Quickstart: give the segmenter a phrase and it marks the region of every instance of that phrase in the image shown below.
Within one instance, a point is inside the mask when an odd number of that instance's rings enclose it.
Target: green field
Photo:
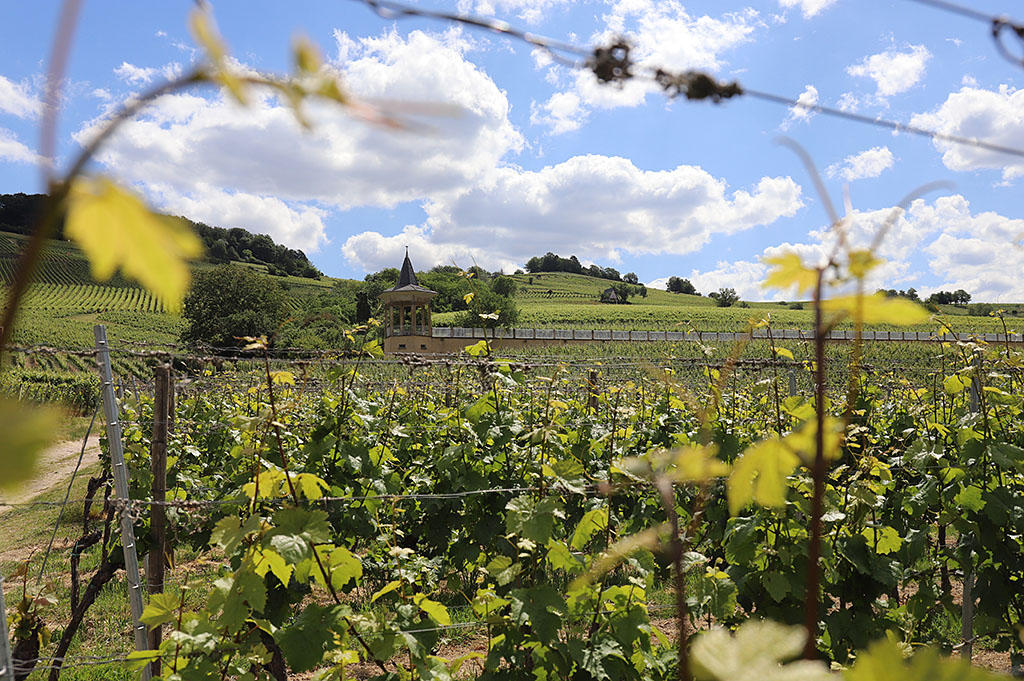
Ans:
[[[805,309],[790,309],[790,303],[749,302],[726,308],[717,307],[714,300],[708,297],[670,293],[649,288],[646,297],[633,297],[624,305],[606,304],[599,302],[600,293],[614,282],[571,273],[543,273],[528,275],[512,275],[520,286],[515,299],[521,311],[517,326],[524,328],[565,328],[653,330],[745,331],[752,319],[755,323],[769,314],[773,328],[812,328],[813,322],[810,303],[802,303]],[[941,306],[941,313],[951,318],[955,329],[982,332],[1002,332],[1002,325],[996,317],[967,315],[964,309],[951,306]],[[1022,326],[1015,317],[1024,313],[1020,305],[1002,306],[1017,330]],[[433,316],[435,324],[446,325],[454,323],[461,313],[440,313]],[[898,327],[907,330],[932,330],[938,325],[930,323],[913,327]]]
[[[79,250],[67,242],[51,241],[32,287],[23,302],[15,338],[16,344],[70,347],[90,347],[93,343],[93,324],[106,324],[113,343],[176,343],[183,325],[180,316],[168,313],[161,301],[145,290],[118,275],[103,284],[92,280],[87,262]],[[625,305],[601,304],[600,293],[614,282],[570,273],[513,274],[519,288],[515,298],[520,310],[519,327],[654,330],[740,331],[769,314],[773,328],[810,328],[812,324],[810,305],[804,304],[805,309],[791,309],[791,303],[750,302],[727,308],[718,308],[712,298],[648,289],[646,297],[635,296]],[[289,307],[297,312],[311,296],[330,291],[339,280],[327,277],[318,280],[296,277],[276,277],[287,290]],[[1004,330],[996,317],[968,315],[963,308],[943,306],[941,312],[952,319],[955,328],[965,331],[988,332]],[[8,284],[13,280],[18,254],[24,240],[22,236],[0,232],[0,284]],[[1017,316],[1024,316],[1024,305],[1005,305],[1011,331],[1020,331]],[[455,325],[464,312],[434,313],[435,325]],[[932,323],[910,328],[931,331],[937,326]],[[196,263],[196,271],[213,267],[207,263]],[[244,264],[255,269],[266,269],[261,265]]]
[[[133,282],[116,275],[106,282],[98,283],[92,279],[87,260],[77,248],[66,242],[51,240],[32,284],[22,303],[14,340],[19,345],[47,345],[61,347],[89,347],[93,345],[93,326],[98,323],[106,324],[111,342],[151,343],[160,344],[177,342],[182,328],[180,315],[168,313],[160,300]],[[336,280],[329,278],[318,280],[287,276],[277,278],[288,291],[288,305],[293,310],[300,309],[305,298],[329,290]],[[25,240],[23,236],[0,232],[0,284],[7,286],[14,278],[18,255]],[[193,269],[200,270],[214,267],[207,263],[196,263]],[[246,264],[256,269],[266,270],[265,266]]]

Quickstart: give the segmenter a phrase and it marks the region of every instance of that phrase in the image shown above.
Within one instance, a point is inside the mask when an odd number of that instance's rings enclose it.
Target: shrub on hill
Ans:
[[[193,345],[204,343],[219,347],[237,347],[241,345],[238,337],[266,335],[272,339],[287,316],[286,299],[284,291],[278,282],[249,268],[236,265],[225,265],[196,273],[192,286],[184,301],[183,314],[186,324],[181,336],[182,341]]]

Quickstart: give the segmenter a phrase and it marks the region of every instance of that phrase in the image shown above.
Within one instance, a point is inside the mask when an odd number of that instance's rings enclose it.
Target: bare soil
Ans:
[[[68,479],[74,470],[82,449],[82,440],[59,442],[43,452],[37,463],[35,476],[14,492],[0,495],[0,501],[10,503],[22,503],[31,500],[41,494],[54,488]],[[97,461],[100,451],[98,435],[92,435],[87,441],[82,463],[83,468]],[[0,507],[0,515],[6,512],[11,507]]]

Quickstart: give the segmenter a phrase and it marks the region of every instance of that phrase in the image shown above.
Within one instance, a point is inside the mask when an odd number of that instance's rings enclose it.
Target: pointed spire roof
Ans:
[[[418,283],[408,252],[408,248],[406,248],[406,253],[396,288],[400,288],[411,285],[416,286]]]
[[[407,247],[405,256],[397,284],[392,288],[384,292],[406,292],[415,291],[435,294],[436,292],[419,285],[414,268],[408,254],[408,249]]]

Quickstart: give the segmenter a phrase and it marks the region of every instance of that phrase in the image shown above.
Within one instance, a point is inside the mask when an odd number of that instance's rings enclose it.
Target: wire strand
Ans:
[[[884,119],[865,116],[830,107],[802,103],[793,98],[745,87],[737,83],[722,83],[706,73],[692,70],[677,72],[662,67],[644,66],[645,79],[658,84],[669,97],[684,96],[690,100],[710,99],[716,102],[737,96],[748,95],[754,98],[791,107],[797,107],[845,120],[907,133],[960,145],[975,147],[1024,158],[1024,149],[1001,145],[974,138],[953,135]],[[426,10],[391,0],[351,0],[367,6],[384,18],[418,17],[435,19],[491,31],[526,42],[557,56],[558,51],[588,57],[583,61],[558,60],[571,68],[591,70],[601,83],[620,83],[641,77],[633,70],[639,66],[630,59],[631,45],[623,38],[617,38],[609,45],[588,49],[514,28],[504,21],[486,19],[474,16]],[[1001,52],[1012,61],[1021,62],[1008,51],[999,39],[999,35],[1006,26],[1024,41],[1024,27],[1003,18],[989,16],[943,0],[915,0],[953,11],[957,11],[973,18],[991,21],[995,40]]]

